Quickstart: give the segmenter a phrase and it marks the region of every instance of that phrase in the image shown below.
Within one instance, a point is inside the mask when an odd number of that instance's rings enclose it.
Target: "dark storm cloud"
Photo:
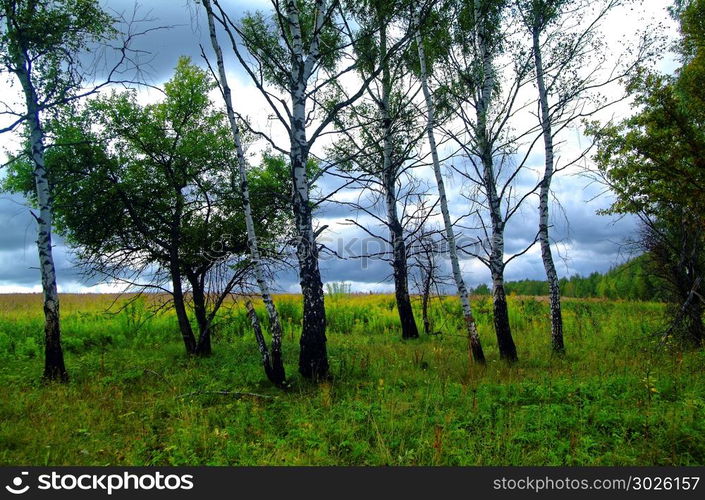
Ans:
[[[315,214],[317,218],[326,220],[335,219],[340,219],[342,220],[354,217],[354,213],[350,206],[340,203],[328,202],[320,205]]]
[[[35,237],[36,226],[34,221],[30,214],[25,202],[20,196],[4,194],[0,196],[0,252],[11,251],[17,250],[25,247],[27,242],[33,241]]]
[[[557,200],[551,202],[552,226],[551,238],[558,244],[554,246],[554,256],[559,274],[566,277],[575,274],[587,275],[595,271],[604,272],[624,261],[628,256],[623,245],[634,236],[637,227],[635,218],[597,215],[597,211],[608,207],[611,201],[609,196],[598,196],[600,187],[591,186],[586,178],[577,176],[556,179]],[[523,251],[535,240],[538,223],[538,198],[534,196],[527,199],[525,206],[512,218],[506,229],[505,249],[507,256]],[[326,264],[325,279],[332,281],[350,281],[376,283],[385,277],[389,280],[389,264],[382,261],[372,269],[363,269],[354,262],[329,260]],[[506,280],[533,279],[545,279],[539,244],[535,244],[529,252],[513,260],[506,268]],[[490,279],[486,269],[471,257],[464,255],[463,259],[465,268],[465,279],[474,286]],[[366,236],[357,230],[336,233],[337,250],[351,246],[358,248]],[[468,201],[460,195],[461,189],[456,185],[451,188],[449,198],[452,214],[457,217],[467,210]],[[338,228],[329,219],[349,217],[349,207],[337,206],[323,211],[327,223]],[[463,236],[468,241],[478,236],[478,231],[463,229]],[[447,275],[450,267],[446,256],[440,259]],[[523,183],[525,187],[531,185],[532,174],[528,173]],[[472,225],[469,220],[465,220],[468,226]]]
[[[36,235],[36,224],[24,199],[20,196],[3,194],[0,198],[0,285],[30,287],[40,284],[37,250],[35,245]],[[70,251],[59,235],[53,234],[53,249],[59,284],[63,287],[95,284],[95,282],[88,283],[83,278],[80,270],[76,268]]]
[[[606,271],[625,260],[623,242],[635,233],[636,225],[633,217],[619,219],[596,215],[596,210],[607,207],[610,199],[604,198],[593,200],[594,193],[585,187],[583,178],[569,178],[557,183],[562,210],[553,205],[553,237],[560,245],[553,251],[560,276],[569,276],[576,273],[586,275],[595,271]],[[355,283],[358,290],[382,289],[380,283],[391,283],[391,269],[388,262],[377,259],[358,257],[386,250],[383,240],[372,238],[359,228],[341,223],[343,219],[356,215],[347,207],[328,203],[319,214],[319,223],[330,226],[321,236],[321,242],[345,259],[324,250],[321,255],[321,273],[324,282],[346,281]],[[0,199],[0,284],[30,287],[40,284],[34,243],[36,226],[26,206],[20,197],[4,195]],[[534,199],[530,204],[511,221],[506,230],[506,254],[522,251],[533,239],[536,233],[537,217]],[[506,280],[531,279],[543,279],[543,271],[538,244],[530,252],[511,262],[506,269]],[[63,289],[80,288],[81,284],[88,286],[72,263],[70,252],[58,236],[55,240],[55,250],[59,282]],[[466,280],[473,286],[489,280],[489,275],[485,268],[469,256],[462,256]],[[280,291],[298,291],[298,276],[292,268],[277,273],[276,288]],[[455,217],[460,215],[468,203],[456,194],[451,199]],[[373,221],[359,217],[360,223],[367,223],[376,233],[386,236],[386,230]],[[446,255],[440,259],[447,275],[450,267]],[[464,235],[469,239],[477,234],[464,229]]]
[[[28,243],[25,247],[12,250],[0,250],[0,285],[8,286],[12,285],[26,287],[32,287],[40,284],[40,275],[38,267],[38,259],[36,246]],[[75,265],[70,251],[59,237],[54,237],[54,243],[53,251],[58,281],[60,288],[83,286],[90,286],[96,283],[84,280],[80,271]]]
[[[7,285],[12,285],[31,286],[39,283],[39,272],[36,268],[38,263],[38,259],[31,259],[36,256],[36,249],[33,253],[34,248],[28,247],[26,248],[9,251],[0,251],[0,284]]]
[[[378,259],[361,259],[349,258],[345,260],[325,260],[321,262],[321,270],[324,281],[328,282],[353,281],[367,283],[374,285],[390,281],[392,273],[391,267],[389,263]]]

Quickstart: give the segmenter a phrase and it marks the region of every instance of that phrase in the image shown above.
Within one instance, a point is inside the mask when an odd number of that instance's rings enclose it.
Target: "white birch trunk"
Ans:
[[[51,188],[45,164],[44,132],[42,127],[37,94],[30,75],[31,66],[28,54],[19,49],[12,55],[17,69],[16,74],[22,87],[25,97],[30,136],[31,154],[34,167],[34,177],[39,213],[35,217],[38,227],[37,245],[43,294],[45,321],[45,365],[43,377],[47,380],[68,381],[68,375],[65,367],[61,345],[59,300],[52,244],[53,210]]]
[[[327,378],[329,374],[326,344],[326,323],[323,286],[321,279],[318,258],[318,250],[313,228],[312,209],[310,205],[307,166],[309,147],[306,135],[306,86],[314,67],[323,14],[326,8],[326,2],[322,1],[317,2],[316,17],[316,30],[318,34],[312,41],[308,57],[304,57],[303,39],[297,4],[294,0],[287,0],[286,8],[291,39],[292,61],[292,83],[290,90],[292,105],[292,115],[290,127],[290,137],[291,147],[290,154],[293,188],[293,205],[298,238],[297,245],[297,255],[299,266],[300,283],[303,297],[303,321],[300,345],[299,371],[304,377],[316,380]]]
[[[208,20],[211,43],[215,52],[220,83],[226,107],[226,111],[236,149],[240,192],[242,197],[250,255],[253,263],[255,277],[269,318],[272,338],[272,355],[263,356],[263,363],[271,368],[276,379],[271,381],[280,384],[284,383],[285,377],[281,354],[281,347],[283,330],[281,324],[264,271],[262,259],[255,230],[246,171],[246,163],[239,126],[236,119],[232,98],[232,93],[229,86],[224,64],[222,52],[217,36],[210,0],[203,0],[208,16]],[[261,339],[257,339],[259,347]]]
[[[564,344],[559,281],[554,262],[550,245],[549,232],[549,201],[550,187],[554,172],[554,149],[551,120],[546,87],[540,41],[540,29],[535,25],[532,30],[534,60],[536,68],[537,84],[539,92],[542,131],[544,140],[545,158],[545,168],[539,195],[540,202],[539,209],[539,232],[538,236],[541,246],[543,262],[549,286],[550,298],[552,347],[555,353],[563,353],[565,349]]]
[[[476,24],[476,41],[482,65],[482,84],[476,105],[477,128],[476,133],[477,148],[483,168],[483,182],[490,213],[492,234],[489,261],[493,285],[494,324],[501,358],[511,361],[517,361],[516,348],[511,333],[504,284],[504,236],[505,222],[501,213],[501,201],[498,196],[494,169],[493,141],[488,130],[488,118],[495,79],[492,50],[488,45],[488,33],[479,9],[481,0],[475,0]]]
[[[420,65],[420,78],[427,110],[427,123],[426,128],[435,176],[438,189],[441,211],[444,223],[446,239],[448,244],[453,275],[456,285],[468,333],[469,346],[474,360],[484,364],[485,359],[470,302],[469,295],[460,267],[453,225],[448,208],[447,198],[437,148],[434,131],[435,123],[435,109],[433,99],[429,89],[426,64],[422,38],[417,30],[416,40]],[[420,25],[418,15],[416,15],[416,26]]]

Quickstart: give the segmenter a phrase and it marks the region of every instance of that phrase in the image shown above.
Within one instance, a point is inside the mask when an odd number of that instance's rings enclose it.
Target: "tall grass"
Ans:
[[[294,388],[286,393],[267,384],[241,304],[229,303],[217,320],[212,358],[187,359],[172,313],[151,314],[156,298],[148,298],[106,313],[114,296],[62,296],[63,330],[67,365],[72,378],[70,384],[41,386],[41,299],[37,296],[0,296],[0,465],[86,464],[141,465],[191,464],[444,465],[702,465],[705,461],[705,362],[703,351],[681,352],[676,345],[661,345],[654,333],[662,329],[662,304],[565,299],[566,357],[551,355],[548,305],[540,298],[510,297],[510,312],[520,360],[515,366],[500,362],[492,329],[490,299],[477,297],[474,308],[489,364],[483,367],[469,360],[459,307],[454,296],[434,301],[431,310],[434,334],[415,341],[402,341],[393,296],[348,294],[327,301],[332,381],[311,386],[296,375],[301,310],[299,296],[276,297],[285,332],[284,355]],[[222,390],[260,394],[240,398],[213,393]],[[257,308],[266,326],[266,315],[260,304]]]

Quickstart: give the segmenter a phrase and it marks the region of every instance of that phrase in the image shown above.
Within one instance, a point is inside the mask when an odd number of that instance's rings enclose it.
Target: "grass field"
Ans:
[[[393,296],[347,295],[327,297],[329,352],[333,381],[313,386],[298,377],[296,370],[300,308],[297,296],[276,298],[285,326],[284,352],[293,387],[288,393],[272,388],[265,378],[252,334],[240,306],[232,304],[220,315],[212,358],[187,359],[172,314],[150,315],[150,303],[141,299],[118,313],[105,313],[114,296],[64,295],[62,305],[65,356],[71,380],[68,385],[41,385],[41,298],[36,295],[0,295],[0,465],[247,465],[258,464],[331,465],[704,465],[705,457],[705,353],[658,345],[656,333],[663,327],[662,304],[565,299],[564,307],[567,354],[563,359],[550,354],[548,304],[534,298],[510,297],[511,321],[521,361],[511,367],[498,360],[489,298],[476,298],[475,307],[488,362],[485,368],[469,362],[459,306],[453,297],[433,303],[434,334],[415,341],[401,341]],[[214,393],[222,390],[256,393],[238,398]]]

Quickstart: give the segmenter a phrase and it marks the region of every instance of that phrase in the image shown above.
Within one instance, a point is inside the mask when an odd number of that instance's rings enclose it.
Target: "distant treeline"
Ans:
[[[663,299],[662,293],[663,289],[659,278],[649,271],[650,262],[647,255],[641,255],[603,274],[595,272],[586,277],[575,275],[569,278],[560,278],[561,295],[566,297],[619,299],[649,301],[659,301]],[[505,286],[507,294],[526,295],[548,295],[548,285],[546,281],[526,280],[507,282]],[[474,294],[487,295],[492,294],[490,289],[486,284],[481,284],[474,290]]]

